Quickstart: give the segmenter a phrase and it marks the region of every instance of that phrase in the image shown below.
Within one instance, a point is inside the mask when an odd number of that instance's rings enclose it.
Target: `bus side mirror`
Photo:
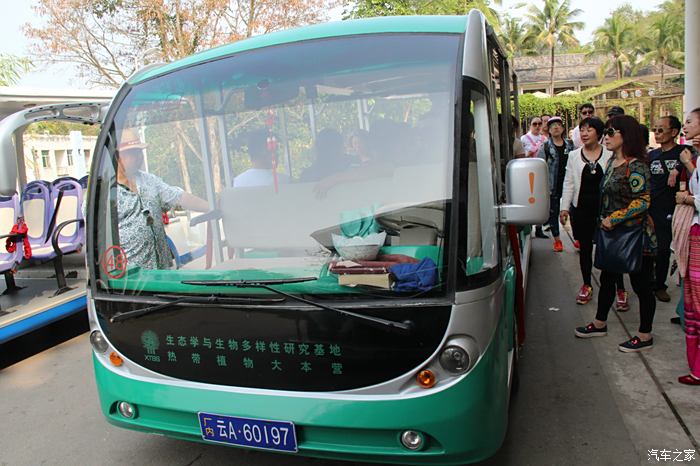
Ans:
[[[544,160],[537,158],[523,158],[510,161],[506,168],[506,204],[499,206],[501,223],[517,225],[545,224],[549,217],[549,195],[548,166]]]

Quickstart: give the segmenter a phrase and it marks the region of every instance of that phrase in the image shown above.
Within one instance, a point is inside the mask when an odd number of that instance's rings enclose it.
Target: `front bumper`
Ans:
[[[483,460],[496,452],[504,439],[507,423],[507,354],[495,338],[477,365],[465,376],[454,384],[443,389],[438,385],[418,396],[403,398],[356,396],[349,394],[315,394],[295,393],[287,397],[284,392],[243,393],[222,390],[213,385],[190,386],[186,387],[154,381],[137,380],[106,367],[99,359],[93,358],[102,411],[110,423],[124,428],[162,434],[172,437],[203,442],[197,416],[199,411],[251,418],[286,420],[295,422],[300,455],[324,458],[405,464],[452,465]],[[416,452],[405,449],[399,439],[401,432],[408,429],[421,431],[427,439],[426,448]],[[137,406],[138,416],[131,420],[123,418],[116,409],[117,401],[127,401]]]

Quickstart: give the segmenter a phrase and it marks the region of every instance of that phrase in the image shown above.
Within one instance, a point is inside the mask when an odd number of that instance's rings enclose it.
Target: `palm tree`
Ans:
[[[604,74],[609,67],[614,66],[617,79],[621,79],[624,76],[625,64],[630,65],[635,62],[634,56],[635,44],[635,34],[634,25],[627,20],[622,14],[615,12],[612,16],[606,19],[604,25],[598,28],[594,31],[593,48],[589,55],[605,55],[612,58],[612,63],[609,59],[604,62],[601,67]]]
[[[529,55],[535,52],[533,37],[529,32],[524,24],[522,24],[518,18],[514,18],[506,17],[501,23],[501,33],[499,38],[509,59],[515,56]]]
[[[542,11],[536,5],[531,5],[527,17],[531,22],[530,27],[535,40],[546,46],[549,50],[550,54],[550,89],[553,93],[554,87],[554,57],[556,47],[560,45],[576,45],[578,42],[574,35],[574,31],[580,29],[584,26],[582,22],[571,21],[572,18],[582,13],[582,9],[570,9],[570,0],[562,0],[561,3],[557,0],[545,0]]]
[[[657,7],[657,11],[662,11],[670,15],[675,18],[678,18],[680,23],[681,27],[684,27],[685,4],[685,0],[667,0]]]
[[[683,60],[684,54],[682,50],[684,41],[684,37],[678,33],[679,29],[679,19],[667,13],[658,16],[652,24],[647,46],[649,50],[644,56],[644,63],[654,62],[661,70],[659,85],[662,85],[664,81],[664,66],[670,62],[679,62]]]

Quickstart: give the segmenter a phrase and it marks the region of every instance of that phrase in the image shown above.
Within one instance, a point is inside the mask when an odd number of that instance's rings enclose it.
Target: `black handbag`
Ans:
[[[626,274],[638,272],[641,268],[643,256],[644,236],[643,224],[632,226],[626,226],[620,225],[609,231],[599,228],[595,235],[596,250],[595,253],[594,266],[601,270],[612,273]]]

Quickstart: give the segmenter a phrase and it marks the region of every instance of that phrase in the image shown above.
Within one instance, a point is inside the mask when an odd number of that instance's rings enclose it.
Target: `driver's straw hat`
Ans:
[[[121,152],[132,149],[144,149],[148,145],[142,142],[137,131],[131,128],[123,129],[119,143],[116,149]]]

